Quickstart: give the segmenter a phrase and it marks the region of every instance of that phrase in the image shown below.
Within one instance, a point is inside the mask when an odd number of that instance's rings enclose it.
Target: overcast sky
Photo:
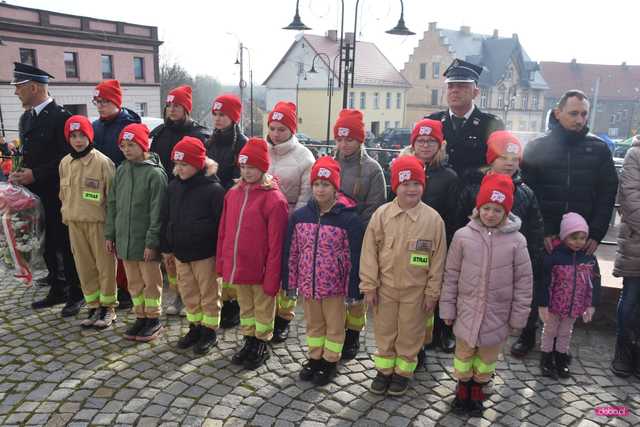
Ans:
[[[358,38],[375,43],[397,68],[401,69],[428,26],[428,22],[437,21],[439,28],[458,29],[462,25],[470,26],[472,32],[490,34],[497,28],[502,37],[518,33],[520,42],[534,61],[569,61],[574,58],[583,63],[628,64],[640,65],[640,51],[638,43],[640,0],[610,0],[604,3],[550,0],[525,1],[473,0],[438,1],[426,0],[405,0],[405,23],[417,35],[408,37],[389,35],[384,32],[396,25],[400,12],[400,0],[361,0],[358,18]],[[239,75],[238,66],[234,66],[239,40],[250,48],[255,84],[261,84],[284,54],[294,39],[296,32],[281,30],[292,21],[295,9],[295,0],[229,0],[197,1],[189,0],[156,2],[124,0],[95,1],[61,0],[8,0],[12,4],[74,14],[155,26],[159,27],[159,38],[165,42],[161,48],[161,56],[180,63],[192,74],[210,74],[226,84],[237,83]],[[339,28],[339,0],[300,0],[300,15],[312,34],[323,34],[329,29]],[[352,31],[355,0],[345,0],[345,30]]]

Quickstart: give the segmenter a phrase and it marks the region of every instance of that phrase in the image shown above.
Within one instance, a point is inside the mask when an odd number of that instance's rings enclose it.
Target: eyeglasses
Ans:
[[[92,100],[92,104],[96,106],[102,106],[106,105],[110,103],[110,101],[102,99],[95,98]]]
[[[422,141],[416,140],[415,143],[415,145],[425,145],[431,147],[439,146],[439,142],[435,140]]]

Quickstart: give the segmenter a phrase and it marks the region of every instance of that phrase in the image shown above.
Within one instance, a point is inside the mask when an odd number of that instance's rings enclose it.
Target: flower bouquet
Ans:
[[[15,277],[30,285],[33,278],[33,267],[40,253],[44,240],[44,215],[40,199],[34,194],[24,187],[6,182],[0,182],[0,271],[13,272]]]

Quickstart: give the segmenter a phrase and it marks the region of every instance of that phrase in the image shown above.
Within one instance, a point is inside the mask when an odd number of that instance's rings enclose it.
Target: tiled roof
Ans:
[[[598,100],[625,100],[636,101],[640,99],[640,66],[624,65],[611,65],[553,62],[540,62],[541,70],[550,87],[549,91],[545,96],[559,98],[566,90],[575,89],[581,90],[591,97],[594,95],[598,76],[600,80],[598,94]]]

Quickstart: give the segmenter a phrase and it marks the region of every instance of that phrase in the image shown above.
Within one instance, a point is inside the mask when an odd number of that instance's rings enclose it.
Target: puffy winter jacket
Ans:
[[[591,238],[599,242],[603,239],[607,231],[615,200],[618,180],[611,153],[605,143],[595,135],[588,133],[586,126],[581,133],[567,131],[561,126],[557,126],[544,136],[531,141],[525,146],[522,170],[524,180],[533,190],[537,197],[544,220],[545,235],[558,235],[563,213],[576,212],[583,216],[589,225]]]
[[[118,257],[125,260],[142,261],[145,248],[159,249],[161,224],[160,213],[167,186],[167,176],[156,153],[149,153],[149,158],[141,162],[133,162],[126,160],[117,168],[116,173],[109,191],[105,229],[105,236],[107,240],[115,241]]]
[[[204,259],[215,256],[219,224],[223,206],[225,192],[218,179],[215,175],[207,176],[203,171],[186,180],[175,179],[170,182],[161,215],[162,222],[161,243],[161,251],[165,253],[173,253],[180,262],[190,262]]]
[[[542,272],[544,253],[544,224],[538,203],[533,190],[524,183],[520,174],[516,173],[512,178],[515,189],[512,213],[518,217],[521,221],[520,233],[525,237],[535,279],[539,281],[542,277]],[[459,193],[455,223],[455,230],[460,229],[467,224],[476,204],[476,199],[484,174],[479,169],[472,173],[467,174],[468,179],[466,184]]]
[[[520,219],[511,213],[506,223],[495,229],[489,229],[476,220],[472,220],[469,224],[455,233],[447,258],[444,283],[439,303],[440,317],[445,320],[454,320],[454,334],[471,346],[492,346],[505,341],[508,336],[510,328],[522,328],[526,325],[532,300],[533,284],[531,265],[524,236],[518,232],[520,225]]]
[[[294,134],[288,141],[275,145],[269,142],[269,154],[271,162],[268,173],[278,178],[278,182],[281,190],[288,201],[291,215],[295,210],[304,207],[311,198],[310,171],[315,161],[314,157],[310,150],[299,142]]]
[[[228,191],[225,197],[223,212],[219,228],[216,261],[217,274],[222,275],[224,282],[239,285],[253,285],[262,284],[263,291],[268,295],[275,296],[280,288],[283,245],[287,229],[288,211],[288,204],[274,179],[268,176],[269,184],[250,185],[240,181]]]
[[[362,150],[350,156],[345,156],[339,153],[337,159],[339,161],[341,170],[341,190],[343,193],[357,202],[357,211],[363,221],[366,225],[377,208],[386,202],[386,185],[384,175],[381,167],[378,162],[371,158],[363,148]]]
[[[202,126],[193,120],[177,122],[173,122],[167,119],[164,124],[158,126],[152,130],[150,136],[153,140],[151,150],[159,155],[162,164],[168,176],[169,180],[173,180],[173,162],[171,159],[171,153],[176,144],[185,136],[189,136],[197,138],[205,144],[210,137],[210,133],[206,127]]]
[[[94,136],[93,146],[113,161],[116,167],[120,165],[124,160],[124,156],[121,151],[118,144],[118,138],[123,128],[132,123],[141,123],[141,118],[137,113],[127,108],[121,108],[120,112],[113,118],[109,120],[98,119],[93,122]]]
[[[582,315],[589,306],[598,306],[599,300],[601,283],[599,268],[596,257],[587,255],[584,251],[573,252],[565,244],[561,244],[555,248],[551,254],[546,256],[544,262],[544,278],[542,282],[542,288],[538,293],[539,297],[538,306],[549,307],[550,312],[564,318],[569,317],[576,318]]]
[[[321,215],[316,200],[310,199],[306,206],[295,211],[290,221],[284,248],[282,285],[283,289],[298,289],[305,298],[320,299],[335,296],[345,296],[356,299],[360,297],[359,286],[359,268],[360,252],[364,230],[362,223],[357,214],[355,202],[339,193],[337,202],[329,212]]]
[[[240,151],[247,141],[247,137],[242,133],[238,125],[234,125],[222,130],[214,129],[208,142],[207,147],[207,156],[218,163],[218,168],[217,175],[226,191],[235,185],[235,179],[240,178],[240,172],[237,163],[237,159]]]
[[[623,165],[618,192],[618,201],[620,205],[621,221],[618,238],[617,252],[613,271],[613,275],[617,277],[640,277],[640,140],[636,139],[626,154]]]

